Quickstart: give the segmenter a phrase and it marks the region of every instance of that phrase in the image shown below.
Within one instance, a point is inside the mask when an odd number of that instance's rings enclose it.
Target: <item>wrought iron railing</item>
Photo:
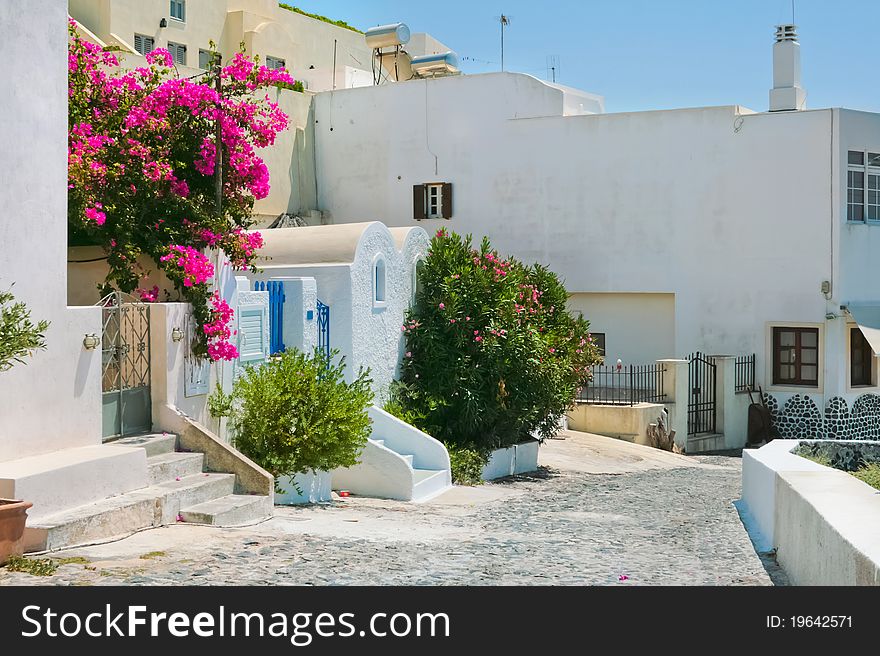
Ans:
[[[665,367],[661,364],[651,364],[649,365],[637,365],[615,366],[597,365],[592,368],[590,382],[578,391],[577,402],[601,405],[632,405],[645,402],[657,403],[665,401],[664,384]]]
[[[745,392],[755,389],[755,374],[756,354],[737,356],[735,360],[735,392]]]

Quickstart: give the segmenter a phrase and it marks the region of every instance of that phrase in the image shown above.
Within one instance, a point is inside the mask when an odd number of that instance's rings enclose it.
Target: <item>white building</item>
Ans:
[[[429,241],[427,233],[419,226],[389,229],[380,222],[264,230],[264,244],[256,263],[260,270],[257,274],[249,274],[253,280],[284,282],[286,294],[282,335],[284,345],[307,349],[315,340],[339,353],[346,361],[346,380],[354,380],[359,369],[370,369],[377,404],[381,405],[386,398],[391,381],[397,376],[406,343],[401,328],[414,296],[417,265],[426,257]],[[320,319],[316,300],[328,308],[328,319],[321,338],[316,337],[323,331],[317,324]],[[310,327],[299,329],[304,319]],[[314,302],[311,299],[310,289],[315,289]]]
[[[880,325],[880,265],[873,256],[880,238],[880,115],[839,108],[804,110],[798,47],[793,26],[782,26],[774,46],[774,86],[769,113],[733,106],[604,114],[600,98],[551,85],[524,74],[506,73],[448,77],[318,95],[315,102],[318,203],[327,220],[339,223],[376,217],[393,226],[420,225],[488,236],[501,252],[546,264],[562,275],[571,293],[571,308],[582,311],[604,342],[608,361],[641,364],[701,351],[709,354],[756,355],[755,382],[771,395],[782,434],[864,435],[871,419],[852,420],[843,408],[876,417],[879,343],[871,329]]]

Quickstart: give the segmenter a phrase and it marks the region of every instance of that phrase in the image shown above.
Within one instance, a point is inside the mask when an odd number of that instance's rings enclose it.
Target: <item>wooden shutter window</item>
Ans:
[[[425,204],[426,186],[422,184],[423,185],[414,185],[413,190],[413,216],[415,220],[422,220],[426,219],[426,209]]]
[[[447,220],[452,218],[452,202],[453,195],[451,182],[442,184],[441,199],[442,209],[441,207],[442,214],[442,218],[447,219]]]

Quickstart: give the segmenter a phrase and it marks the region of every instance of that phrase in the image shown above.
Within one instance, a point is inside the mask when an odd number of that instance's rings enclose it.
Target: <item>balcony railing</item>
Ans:
[[[615,366],[597,365],[592,367],[590,382],[578,391],[577,402],[601,405],[633,405],[644,402],[653,403],[663,402],[666,398],[663,381],[665,368],[662,364],[651,364],[649,365],[628,365],[619,367]]]

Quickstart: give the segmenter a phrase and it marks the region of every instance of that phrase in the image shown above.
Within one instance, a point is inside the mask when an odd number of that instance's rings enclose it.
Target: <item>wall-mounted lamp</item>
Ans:
[[[167,26],[167,22],[166,18],[162,18],[160,21],[159,26],[161,28],[166,28]]]
[[[830,312],[825,315],[826,320],[832,320],[838,318],[840,316],[834,313]]]
[[[95,334],[85,334],[83,341],[83,345],[86,350],[94,350],[100,343],[100,338]]]
[[[171,338],[173,342],[180,342],[183,338],[183,332],[180,328],[176,327],[171,330]]]

